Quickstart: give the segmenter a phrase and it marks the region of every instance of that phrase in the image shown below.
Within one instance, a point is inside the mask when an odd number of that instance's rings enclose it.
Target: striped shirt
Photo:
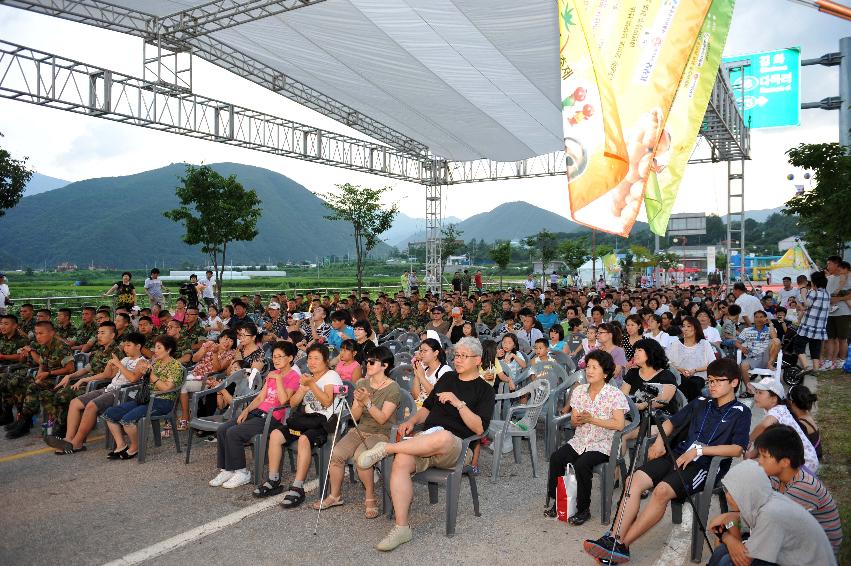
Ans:
[[[785,495],[803,507],[815,518],[825,531],[836,555],[839,551],[842,540],[842,533],[838,509],[830,493],[817,477],[801,469],[789,483],[784,484],[774,477],[770,477],[773,489]]]
[[[818,340],[828,340],[826,329],[830,306],[830,297],[825,289],[816,289],[810,291],[807,295],[805,303],[807,307],[797,333],[801,336]]]

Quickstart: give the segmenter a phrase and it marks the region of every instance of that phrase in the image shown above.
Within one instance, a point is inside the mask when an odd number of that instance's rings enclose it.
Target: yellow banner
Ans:
[[[694,148],[716,78],[733,13],[734,0],[714,0],[712,4],[693,48],[685,74],[676,94],[666,127],[671,144],[670,161],[666,166],[665,160],[657,159],[659,172],[652,172],[645,195],[645,208],[651,229],[657,235],[664,235],[688,161]]]
[[[635,221],[650,173],[658,170],[658,158],[670,151],[671,141],[665,131],[665,122],[711,0],[559,0],[562,110],[571,218],[578,222],[614,234],[627,235]]]

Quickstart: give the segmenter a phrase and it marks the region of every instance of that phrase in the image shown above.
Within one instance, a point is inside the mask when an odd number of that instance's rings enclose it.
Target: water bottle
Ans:
[[[43,425],[45,436],[51,436],[53,435],[54,425],[54,420],[50,417]]]
[[[528,425],[521,420],[519,421],[511,421],[511,425],[512,424],[518,428],[523,431],[528,431]]]

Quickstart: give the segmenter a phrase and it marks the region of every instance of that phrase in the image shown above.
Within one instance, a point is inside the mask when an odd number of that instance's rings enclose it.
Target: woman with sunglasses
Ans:
[[[368,354],[366,364],[367,376],[357,382],[354,394],[354,402],[351,408],[351,418],[357,423],[357,427],[352,427],[335,445],[330,458],[329,473],[329,492],[324,501],[316,502],[312,507],[317,510],[343,505],[341,490],[345,474],[345,465],[351,459],[357,459],[361,452],[389,439],[391,428],[396,422],[396,410],[401,400],[400,387],[389,375],[394,366],[394,355],[386,346],[379,346]],[[375,491],[373,470],[356,468],[359,477],[365,488],[365,519],[373,519],[379,516],[378,500],[375,496]]]

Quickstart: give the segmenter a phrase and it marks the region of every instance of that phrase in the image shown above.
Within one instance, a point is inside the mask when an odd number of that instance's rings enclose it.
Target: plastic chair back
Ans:
[[[395,367],[390,373],[390,377],[398,384],[400,388],[408,392],[412,391],[411,390],[414,376],[413,371],[413,367],[409,364],[403,364]]]

